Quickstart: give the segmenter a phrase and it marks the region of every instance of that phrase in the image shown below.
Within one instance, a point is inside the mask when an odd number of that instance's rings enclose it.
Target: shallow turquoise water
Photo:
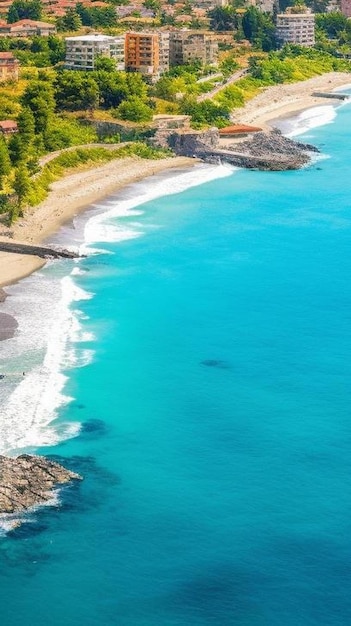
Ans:
[[[308,131],[308,139],[320,146],[329,157],[300,172],[268,173],[240,171],[175,195],[163,196],[139,208],[144,213],[120,218],[118,223],[141,237],[96,245],[106,251],[81,262],[83,273],[74,277],[76,285],[95,296],[79,302],[83,329],[94,334],[96,341],[78,344],[94,350],[94,358],[85,367],[68,370],[65,392],[75,399],[62,410],[57,423],[82,422],[81,435],[40,451],[64,457],[64,462],[84,474],[84,483],[61,493],[61,508],[38,511],[31,522],[0,541],[2,626],[33,625],[203,626],[208,624],[244,626],[343,626],[351,621],[350,571],[351,369],[351,232],[350,107],[340,107],[334,123]]]

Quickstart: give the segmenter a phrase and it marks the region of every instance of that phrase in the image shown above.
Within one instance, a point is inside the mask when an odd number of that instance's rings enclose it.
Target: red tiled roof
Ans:
[[[40,21],[37,21],[28,19],[24,19],[19,21],[18,21],[11,24],[10,26],[15,28],[20,27],[31,27],[29,26],[38,27],[55,27],[55,25],[53,24]]]
[[[236,124],[234,125],[219,129],[219,134],[229,134],[244,133],[257,132],[262,131],[262,128],[252,126]]]
[[[18,129],[17,122],[16,122],[12,120],[2,120],[4,121],[0,121],[0,129],[3,130],[16,130]]]
[[[0,52],[0,59],[7,60],[15,61],[15,58],[11,52]]]

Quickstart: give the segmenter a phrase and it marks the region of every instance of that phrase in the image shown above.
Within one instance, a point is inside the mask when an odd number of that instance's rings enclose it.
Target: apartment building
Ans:
[[[125,59],[126,71],[139,72],[152,80],[156,80],[160,75],[169,69],[169,32],[130,32],[126,34]]]
[[[195,31],[189,30],[180,30],[169,32],[169,53],[170,65],[178,65],[191,62],[196,60],[201,61],[202,65],[213,65],[217,64],[218,58],[218,43],[216,35],[210,32]]]
[[[11,52],[0,52],[0,82],[4,82],[9,81],[18,80],[19,74],[19,61],[15,58]]]
[[[88,70],[94,70],[96,61],[99,56],[103,56],[114,60],[116,64],[116,70],[125,70],[125,39],[124,35],[114,37],[98,34],[91,35],[71,37],[66,38],[66,51],[65,66],[67,69]]]
[[[306,12],[302,13],[287,12],[282,14],[277,14],[276,29],[276,36],[281,45],[288,43],[298,44],[299,45],[308,47],[315,45],[315,14]]]

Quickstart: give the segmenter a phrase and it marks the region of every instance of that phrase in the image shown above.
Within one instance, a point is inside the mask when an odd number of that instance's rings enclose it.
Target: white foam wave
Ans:
[[[81,268],[76,263],[70,275],[62,278],[55,276],[55,265],[29,278],[30,287],[26,290],[24,282],[9,289],[12,297],[5,301],[3,308],[16,316],[19,327],[14,337],[2,343],[4,347],[0,356],[0,372],[6,372],[5,381],[8,389],[0,388],[0,453],[13,454],[24,449],[53,445],[64,439],[76,436],[80,428],[80,423],[65,423],[56,419],[60,408],[72,400],[65,392],[67,378],[63,371],[75,367],[83,367],[93,360],[94,350],[81,345],[94,340],[94,335],[83,327],[82,320],[87,319],[73,303],[93,298],[93,294],[86,292],[75,284],[73,277],[82,273]],[[143,232],[139,221],[128,227],[116,222],[116,216],[140,216],[143,212],[134,208],[159,196],[178,193],[188,188],[232,174],[234,168],[227,166],[198,166],[189,171],[169,177],[153,178],[153,187],[147,180],[132,188],[133,197],[111,200],[107,212],[89,218],[85,228],[86,243],[120,240],[140,236]],[[88,253],[97,253],[97,250],[86,249]],[[21,369],[26,370],[23,377]]]
[[[40,337],[45,354],[44,358],[37,358],[38,362],[27,371],[24,376],[17,376],[17,385],[1,407],[0,416],[0,452],[9,454],[25,448],[52,445],[64,438],[75,436],[81,426],[76,423],[62,424],[56,425],[53,421],[57,418],[58,410],[72,399],[63,392],[67,378],[61,370],[71,367],[81,367],[92,361],[94,351],[85,349],[77,349],[76,344],[84,341],[91,341],[93,336],[83,331],[76,311],[71,309],[71,303],[89,299],[92,295],[75,285],[71,276],[66,276],[59,281],[61,288],[61,298],[53,302],[49,300],[45,301],[47,309],[43,317],[42,307],[39,307],[37,325],[41,323],[40,334],[32,336],[32,343]],[[35,300],[31,305],[35,313]],[[24,323],[28,322],[28,316],[24,316]],[[34,343],[31,351],[35,352],[36,348]],[[57,281],[52,281],[55,285],[57,290]],[[18,334],[21,336],[21,327]]]
[[[84,234],[86,245],[105,242],[116,242],[138,237],[144,234],[143,230],[139,228],[139,223],[135,223],[133,228],[116,221],[115,218],[128,216],[142,215],[143,211],[136,211],[135,207],[162,196],[177,194],[191,187],[200,185],[213,180],[231,175],[236,168],[228,165],[201,165],[173,176],[156,178],[151,186],[149,179],[135,185],[135,193],[131,197],[114,201],[109,201],[107,210],[90,218],[86,225]],[[83,250],[89,250],[89,246]]]
[[[59,507],[61,503],[59,497],[59,492],[57,490],[52,492],[52,496],[47,501],[43,502],[39,505],[34,505],[26,511],[22,513],[16,513],[0,514],[0,537],[2,537],[14,530],[24,523],[35,523],[36,519],[34,515],[37,511],[44,507]]]
[[[332,123],[335,119],[337,114],[336,108],[332,105],[327,105],[321,106],[314,107],[302,112],[291,122],[292,128],[285,134],[289,137],[293,137],[302,134],[304,134],[310,130],[317,127]]]

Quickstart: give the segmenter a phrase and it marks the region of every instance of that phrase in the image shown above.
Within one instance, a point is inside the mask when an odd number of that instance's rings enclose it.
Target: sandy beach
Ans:
[[[10,228],[0,224],[0,239],[6,240],[10,237],[16,241],[30,243],[38,243],[47,239],[65,223],[71,220],[81,211],[90,205],[115,192],[127,185],[166,170],[171,169],[192,166],[197,162],[190,158],[182,157],[169,158],[158,160],[149,160],[132,157],[134,158],[117,159],[106,164],[86,170],[70,174],[52,184],[50,192],[46,200],[36,207],[31,207],[26,210],[24,218],[20,219]],[[0,252],[0,288],[11,284],[27,276],[44,265],[45,260],[32,256]]]
[[[253,124],[258,126],[267,127],[272,120],[291,115],[316,106],[322,106],[335,104],[339,101],[333,99],[313,96],[313,92],[330,92],[339,87],[351,84],[351,73],[341,72],[333,72],[312,78],[308,80],[296,83],[273,86],[265,89],[258,95],[251,100],[242,108],[235,110],[232,115],[232,120],[239,123]]]
[[[196,160],[184,157],[167,158],[160,160],[147,160],[134,158],[119,159],[97,167],[69,174],[52,185],[48,198],[37,207],[26,209],[25,218],[19,220],[10,228],[0,224],[0,239],[10,237],[18,242],[38,243],[47,239],[64,224],[85,208],[127,185],[171,168],[186,167],[193,166]],[[297,83],[273,86],[265,89],[242,108],[233,113],[232,118],[235,122],[259,125],[266,129],[272,120],[288,116],[311,107],[335,103],[339,101],[311,95],[316,91],[329,92],[337,88],[351,83],[351,73],[333,72]],[[11,254],[0,252],[0,288],[15,282],[44,265],[45,261],[36,257]]]
[[[246,104],[244,107],[233,112],[232,116],[232,120],[243,124],[252,124],[266,128],[272,120],[279,118],[286,117],[316,106],[323,106],[337,102],[337,101],[326,98],[318,97],[312,95],[315,91],[322,92],[330,92],[339,87],[351,85],[351,73],[345,72],[332,72],[296,83],[281,85],[276,85],[265,89]]]

